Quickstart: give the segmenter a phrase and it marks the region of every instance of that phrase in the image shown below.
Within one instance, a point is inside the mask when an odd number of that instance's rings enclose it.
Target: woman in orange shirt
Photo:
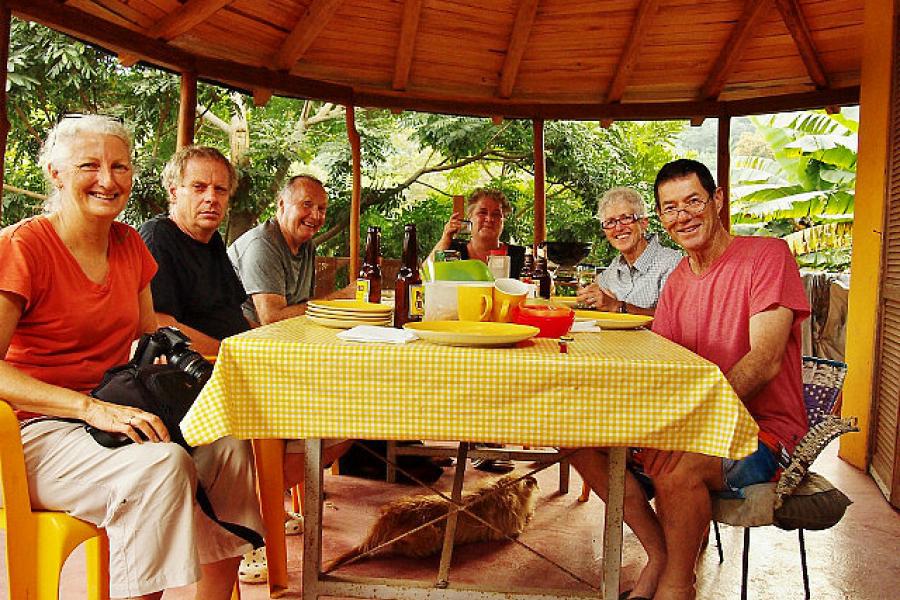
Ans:
[[[163,590],[199,581],[197,598],[227,599],[233,587],[240,557],[250,544],[218,527],[195,508],[194,493],[197,480],[202,482],[220,518],[262,531],[255,498],[252,462],[246,443],[228,440],[198,449],[191,455],[170,440],[165,427],[155,415],[133,408],[103,402],[88,395],[109,368],[128,361],[132,341],[157,327],[149,285],[157,266],[135,230],[115,220],[125,207],[132,187],[132,145],[129,133],[117,120],[97,115],[66,116],[51,132],[41,152],[41,165],[52,189],[45,214],[13,225],[0,233],[0,397],[12,405],[19,416],[32,502],[39,508],[62,511],[105,528],[110,544],[110,593],[115,598],[160,598]],[[83,423],[128,436],[136,443],[117,448],[102,448],[85,430]]]

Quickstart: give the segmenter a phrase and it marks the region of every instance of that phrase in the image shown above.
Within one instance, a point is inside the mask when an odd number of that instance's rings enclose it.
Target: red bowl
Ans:
[[[567,334],[575,319],[575,312],[571,308],[553,304],[545,305],[526,305],[519,308],[514,317],[515,323],[537,327],[540,331],[537,337],[556,338]]]

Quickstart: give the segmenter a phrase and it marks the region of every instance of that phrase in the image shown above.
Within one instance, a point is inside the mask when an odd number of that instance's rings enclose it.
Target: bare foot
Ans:
[[[634,598],[655,598],[658,582],[661,574],[665,566],[664,556],[662,559],[649,559],[647,564],[642,571],[635,584],[630,596]]]

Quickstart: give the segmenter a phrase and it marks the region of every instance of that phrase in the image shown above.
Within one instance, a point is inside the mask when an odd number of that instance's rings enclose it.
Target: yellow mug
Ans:
[[[493,304],[491,320],[497,322],[512,322],[514,317],[513,308],[518,306],[524,303],[529,289],[528,285],[516,279],[510,278],[502,278],[496,280],[494,284],[493,295]]]
[[[459,320],[468,321],[489,321],[491,317],[493,286],[486,284],[487,285],[469,286],[460,285],[457,289],[458,311],[458,316]]]

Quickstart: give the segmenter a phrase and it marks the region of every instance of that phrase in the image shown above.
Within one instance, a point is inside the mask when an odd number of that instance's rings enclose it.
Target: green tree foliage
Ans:
[[[848,116],[813,113],[785,114],[751,119],[772,152],[770,156],[742,156],[737,159],[736,184],[732,190],[732,221],[737,232],[783,237],[791,244],[801,264],[836,269],[846,268],[849,263],[850,227],[853,217],[857,155],[857,121]]]
[[[533,189],[532,122],[509,119],[497,125],[489,119],[357,109],[356,123],[361,139],[363,184],[361,229],[374,224],[383,228],[383,254],[399,257],[403,223],[417,223],[421,250],[426,253],[439,237],[451,211],[451,195],[468,195],[477,186],[502,188],[515,207],[504,234],[509,241],[528,245],[533,237]],[[11,38],[9,92],[12,127],[7,152],[6,183],[35,193],[44,186],[35,160],[43,137],[62,114],[96,112],[119,116],[134,130],[137,168],[133,194],[123,219],[135,225],[166,209],[166,194],[159,182],[161,167],[174,150],[179,97],[177,76],[146,67],[123,68],[113,56],[35,24],[14,20]],[[289,175],[306,172],[323,179],[330,194],[327,222],[317,238],[321,254],[348,255],[351,185],[351,162],[343,107],[317,101],[272,98],[265,107],[254,107],[249,97],[214,86],[199,85],[196,142],[217,147],[235,160],[241,178],[224,231],[231,238],[274,212],[277,191]],[[651,182],[660,164],[674,157],[672,140],[684,126],[683,122],[617,123],[606,129],[590,122],[548,122],[545,129],[548,239],[596,242],[592,260],[604,265],[612,255],[595,216],[598,198],[610,187],[621,185],[635,186],[651,204]],[[3,198],[3,222],[10,223],[41,210],[34,197],[6,192]]]

